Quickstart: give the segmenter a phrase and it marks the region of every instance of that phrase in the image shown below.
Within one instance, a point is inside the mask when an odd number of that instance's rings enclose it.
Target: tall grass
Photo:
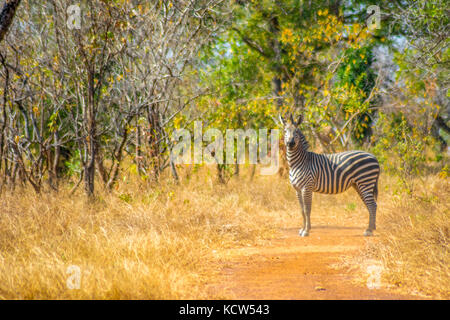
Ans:
[[[159,187],[144,188],[142,182],[135,179],[122,181],[118,189],[111,194],[99,192],[95,202],[89,204],[81,193],[71,197],[66,191],[36,195],[30,190],[3,193],[0,200],[0,298],[41,299],[93,298],[98,299],[128,299],[143,298],[150,299],[207,298],[202,286],[208,278],[201,275],[211,272],[206,266],[216,249],[252,243],[275,232],[280,215],[276,213],[286,210],[284,202],[270,200],[276,198],[281,199],[278,190],[289,187],[283,180],[276,180],[270,183],[248,183],[247,178],[235,179],[225,186],[215,182],[215,177],[205,171],[178,185],[163,181]],[[67,268],[73,264],[81,269],[81,289],[69,290],[66,283],[71,274]]]
[[[118,187],[111,193],[99,191],[94,202],[88,203],[81,192],[72,196],[66,191],[36,195],[30,190],[5,191],[0,198],[0,299],[186,299],[219,298],[210,295],[206,289],[211,278],[217,271],[214,263],[217,252],[223,249],[255,244],[260,240],[275,237],[280,228],[300,227],[300,210],[295,195],[286,178],[275,176],[256,176],[252,181],[246,170],[241,170],[241,176],[233,178],[225,185],[217,182],[215,172],[206,168],[175,185],[164,177],[159,185],[150,186],[131,174],[124,175]],[[394,194],[387,186],[392,184],[391,178],[383,176],[381,180],[378,232],[380,241],[370,252],[385,263],[388,281],[434,293],[437,297],[448,297],[449,283],[449,213],[448,209],[449,187],[448,181],[434,177],[428,177],[416,199]],[[314,195],[312,219],[313,227],[319,224],[360,225],[362,234],[369,215],[355,192],[348,192],[338,196]],[[67,284],[71,264],[81,269],[80,289],[69,289]]]
[[[416,178],[416,192],[411,197],[403,194],[394,195],[392,186],[396,184],[393,178],[386,177],[384,196],[381,204],[383,213],[380,217],[382,227],[380,231],[380,241],[371,248],[371,255],[382,261],[385,267],[385,280],[396,286],[405,288],[409,291],[421,292],[435,298],[450,299],[450,184],[448,179],[435,175],[422,178]]]

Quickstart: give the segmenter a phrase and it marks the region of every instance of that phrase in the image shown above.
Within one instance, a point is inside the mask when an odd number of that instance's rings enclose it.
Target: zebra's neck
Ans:
[[[292,149],[287,148],[287,160],[290,168],[293,168],[304,165],[307,162],[308,158],[308,152],[305,148],[304,149],[302,144],[301,143]]]

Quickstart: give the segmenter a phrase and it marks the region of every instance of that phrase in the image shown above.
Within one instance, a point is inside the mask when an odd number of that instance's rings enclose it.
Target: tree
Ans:
[[[65,1],[59,0],[44,3],[29,0],[24,2],[24,10],[19,12],[20,28],[15,29],[11,37],[18,40],[1,47],[3,112],[2,157],[5,176],[15,177],[17,172],[39,192],[42,181],[47,180],[52,188],[56,189],[61,175],[60,164],[63,152],[69,159],[65,160],[70,172],[80,175],[75,187],[84,180],[85,192],[91,197],[94,193],[97,173],[106,189],[111,189],[118,179],[122,161],[127,154],[132,155],[143,177],[153,176],[156,181],[160,172],[170,164],[169,150],[171,146],[170,135],[175,116],[203,94],[203,89],[187,90],[190,67],[197,58],[199,49],[209,42],[227,16],[227,12],[222,10],[225,0],[205,1],[201,0],[168,2],[128,1],[82,1],[79,8],[81,22],[78,29],[68,24],[69,8]],[[171,167],[176,178],[175,166]]]
[[[356,137],[357,131],[363,128],[369,134],[371,121],[367,108],[375,108],[376,88],[379,84],[374,78],[374,74],[371,68],[371,55],[368,51],[363,60],[360,56],[366,48],[387,42],[386,37],[389,31],[388,24],[384,22],[379,30],[369,30],[365,24],[368,17],[367,8],[375,1],[237,1],[234,10],[235,14],[230,28],[223,36],[206,60],[212,69],[222,70],[214,73],[206,82],[210,83],[213,78],[220,79],[217,86],[221,88],[220,102],[225,110],[235,105],[245,109],[245,100],[253,101],[256,93],[259,105],[264,101],[275,106],[265,117],[273,116],[278,112],[284,113],[289,110],[306,114],[305,124],[314,137],[324,150],[335,150],[335,143],[339,147],[345,147],[352,142],[348,137],[355,137],[354,142],[361,143]],[[355,79],[360,76],[367,78],[363,81],[359,80],[351,86],[345,87],[339,77],[353,61],[352,55],[358,58],[359,68],[349,66]],[[252,108],[253,113],[263,115],[267,108]],[[383,3],[387,6],[383,10],[393,7],[389,2]],[[383,15],[382,22],[390,18]],[[350,101],[354,108],[348,108]],[[341,83],[338,91],[336,83]],[[348,76],[345,81],[351,82]],[[351,124],[346,122],[351,118]],[[220,72],[221,77],[215,76]]]
[[[394,98],[407,98],[411,93],[416,97],[418,91],[422,91],[422,95],[426,96],[429,104],[439,106],[439,111],[436,115],[432,125],[432,135],[440,142],[442,151],[446,149],[447,143],[443,136],[445,132],[450,135],[450,127],[446,124],[450,118],[450,105],[448,101],[449,72],[448,68],[450,51],[449,44],[449,36],[450,32],[449,23],[449,18],[446,1],[439,0],[425,1],[415,1],[405,0],[396,2],[396,9],[392,14],[394,22],[400,27],[405,38],[405,45],[396,50],[396,59],[400,69],[399,76],[404,80],[407,91],[401,92],[395,89]],[[416,101],[421,105],[424,101]]]
[[[15,14],[16,11],[21,1],[22,0],[6,0],[0,12],[0,41],[1,43],[8,30],[14,18]]]

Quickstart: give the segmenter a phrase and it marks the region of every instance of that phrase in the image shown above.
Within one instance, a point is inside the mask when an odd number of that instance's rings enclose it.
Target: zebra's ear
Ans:
[[[298,126],[302,123],[303,119],[303,115],[301,113],[300,115],[297,122],[296,121],[296,126]]]
[[[296,125],[296,121],[295,123],[292,113],[290,115],[290,120],[293,125]]]
[[[284,118],[282,116],[280,112],[279,117],[279,119],[283,127],[284,127],[286,123],[285,122]]]

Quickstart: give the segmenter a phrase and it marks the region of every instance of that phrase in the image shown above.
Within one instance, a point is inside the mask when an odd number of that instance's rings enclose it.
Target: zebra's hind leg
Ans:
[[[376,216],[377,204],[375,198],[374,192],[375,188],[374,183],[369,185],[355,185],[355,188],[366,206],[369,212],[369,225],[367,229],[364,233],[364,236],[372,236],[373,232],[376,228]]]
[[[305,209],[302,194],[301,190],[297,190],[297,197],[299,201],[300,206],[303,218],[303,226],[299,231],[299,235],[302,236],[303,232],[306,228],[306,220]]]

